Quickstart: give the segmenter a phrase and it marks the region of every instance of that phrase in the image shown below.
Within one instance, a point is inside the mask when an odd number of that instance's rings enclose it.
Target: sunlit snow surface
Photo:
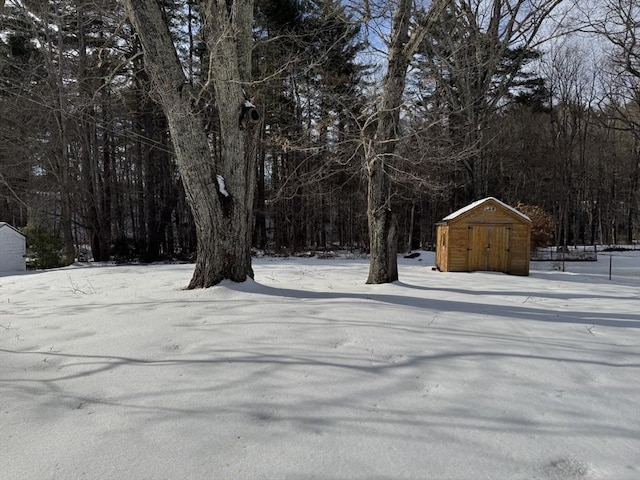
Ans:
[[[256,282],[228,283],[205,290],[185,291],[194,265],[111,266],[89,265],[0,277],[0,476],[3,480],[316,479],[613,479],[640,479],[640,252],[612,253],[612,279],[608,280],[609,255],[601,254],[597,263],[567,263],[563,273],[552,263],[533,263],[529,278],[492,273],[443,273],[432,270],[433,254],[423,252],[419,258],[400,260],[400,283],[366,286],[367,259],[255,259]]]

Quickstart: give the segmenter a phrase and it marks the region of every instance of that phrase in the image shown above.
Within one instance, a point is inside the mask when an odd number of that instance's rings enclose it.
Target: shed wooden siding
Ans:
[[[445,224],[443,225],[438,225],[437,229],[436,242],[436,266],[442,271],[449,271],[449,251],[447,239],[449,235],[449,226]]]
[[[498,271],[518,275],[528,275],[529,271],[531,223],[528,218],[493,197],[489,197],[451,214],[437,225],[436,265],[439,270],[451,272],[462,271]]]

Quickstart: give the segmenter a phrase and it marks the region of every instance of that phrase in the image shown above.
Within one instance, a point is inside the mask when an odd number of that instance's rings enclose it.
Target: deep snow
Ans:
[[[86,265],[0,277],[0,476],[3,480],[80,479],[122,480],[251,479],[638,479],[640,470],[640,252],[612,252],[613,278],[608,280],[609,256],[601,254],[597,263],[567,263],[563,273],[553,263],[533,263],[529,278],[485,272],[443,273],[432,270],[433,255],[425,252],[418,259],[400,260],[400,282],[377,286],[365,285],[368,264],[365,259],[255,259],[256,282],[227,283],[205,290],[185,291],[193,265],[114,266]]]

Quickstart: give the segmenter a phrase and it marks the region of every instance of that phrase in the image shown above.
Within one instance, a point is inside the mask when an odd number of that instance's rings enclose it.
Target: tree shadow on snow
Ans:
[[[594,325],[609,327],[634,328],[640,328],[640,319],[638,315],[630,314],[611,314],[604,312],[564,310],[555,310],[547,308],[531,308],[520,306],[443,300],[439,299],[376,293],[354,293],[318,292],[268,286],[254,282],[239,284],[229,282],[224,284],[225,288],[237,291],[281,298],[313,300],[340,300],[349,299],[363,301],[371,301],[410,308],[421,308],[446,312],[459,312],[473,314],[483,314],[491,316],[511,318],[532,321]],[[394,284],[408,289],[413,288],[424,289],[424,287],[415,287],[398,282]],[[473,293],[465,290],[458,293]]]

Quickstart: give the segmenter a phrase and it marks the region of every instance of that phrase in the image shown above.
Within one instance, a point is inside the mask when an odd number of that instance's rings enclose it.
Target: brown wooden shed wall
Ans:
[[[449,229],[448,225],[438,225],[436,232],[436,265],[439,270],[444,271],[449,271],[449,256],[448,243]]]

